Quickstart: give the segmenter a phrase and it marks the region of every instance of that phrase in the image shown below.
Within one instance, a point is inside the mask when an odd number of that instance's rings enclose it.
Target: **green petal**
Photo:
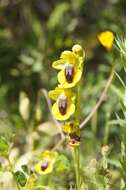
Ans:
[[[72,64],[76,64],[78,61],[78,56],[74,53],[72,51],[68,51],[66,50],[62,52],[60,58],[64,60],[66,60],[66,62]]]
[[[48,91],[50,92],[48,94],[50,98],[54,100],[57,100],[58,96],[63,92],[63,89],[56,87],[58,88],[55,88],[55,90]]]
[[[62,59],[60,59],[58,60],[53,62],[52,67],[56,69],[60,70],[64,68],[64,63],[65,65],[66,61]]]

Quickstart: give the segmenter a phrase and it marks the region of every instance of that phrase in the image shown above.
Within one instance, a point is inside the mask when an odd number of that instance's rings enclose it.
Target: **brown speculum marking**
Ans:
[[[58,101],[58,107],[61,114],[64,115],[66,114],[67,106],[67,97],[63,95],[60,95]]]
[[[44,171],[47,169],[49,162],[48,164],[48,160],[43,160],[41,166],[41,170]]]
[[[68,83],[72,83],[74,75],[74,66],[71,64],[69,64],[65,66],[65,76]]]
[[[72,133],[68,136],[70,136],[70,140],[71,144],[81,143],[80,142],[80,136],[79,136],[74,133]]]

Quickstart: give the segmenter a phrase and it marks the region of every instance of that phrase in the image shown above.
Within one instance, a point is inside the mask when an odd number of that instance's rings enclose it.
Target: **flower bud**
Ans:
[[[84,52],[82,47],[78,44],[77,44],[72,47],[72,51],[76,54],[77,54],[81,57],[85,56],[84,55]]]
[[[80,135],[79,137],[76,133],[72,133],[70,134],[69,135],[70,139],[69,140],[69,144],[72,146],[76,146],[80,145]]]

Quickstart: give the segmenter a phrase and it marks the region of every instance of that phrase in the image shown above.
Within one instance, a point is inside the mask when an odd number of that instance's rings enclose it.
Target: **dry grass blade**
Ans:
[[[114,64],[111,71],[110,75],[107,81],[104,89],[98,101],[92,110],[89,114],[82,122],[80,125],[80,128],[83,128],[88,122],[92,117],[98,109],[103,101],[105,97],[111,83],[113,79],[115,73],[115,69],[116,65]]]

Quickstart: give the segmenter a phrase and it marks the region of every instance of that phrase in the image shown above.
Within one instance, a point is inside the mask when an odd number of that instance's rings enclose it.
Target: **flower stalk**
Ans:
[[[55,101],[52,107],[52,113],[55,119],[60,121],[64,121],[63,131],[67,136],[69,139],[69,144],[72,149],[75,170],[76,180],[76,190],[81,190],[81,186],[80,167],[80,115],[80,81],[82,76],[83,70],[83,66],[84,56],[85,56],[83,48],[79,45],[77,44],[72,47],[72,51],[70,51],[66,50],[62,52],[59,60],[53,62],[52,67],[58,70],[60,70],[57,76],[59,84],[55,89],[56,90],[51,90],[49,93],[49,97],[53,99]],[[70,118],[73,115],[75,115],[75,119]]]
[[[76,189],[79,190],[81,189],[81,183],[80,168],[80,143],[78,146],[74,146],[73,149],[73,155],[74,163],[76,178]],[[80,80],[77,86],[77,94],[76,109],[76,116],[75,114],[76,123],[78,123],[78,127],[79,135],[80,137],[80,124],[79,126],[80,120]]]
[[[13,176],[13,177],[15,180],[17,186],[17,190],[21,190],[21,189],[18,183],[16,177],[15,179],[15,174],[13,170],[13,167],[9,157],[8,155],[7,159],[10,167],[10,171]]]
[[[81,187],[80,174],[80,146],[76,146],[74,147],[73,148],[73,158],[75,171],[76,179],[76,189],[79,190],[81,189],[80,185]]]

